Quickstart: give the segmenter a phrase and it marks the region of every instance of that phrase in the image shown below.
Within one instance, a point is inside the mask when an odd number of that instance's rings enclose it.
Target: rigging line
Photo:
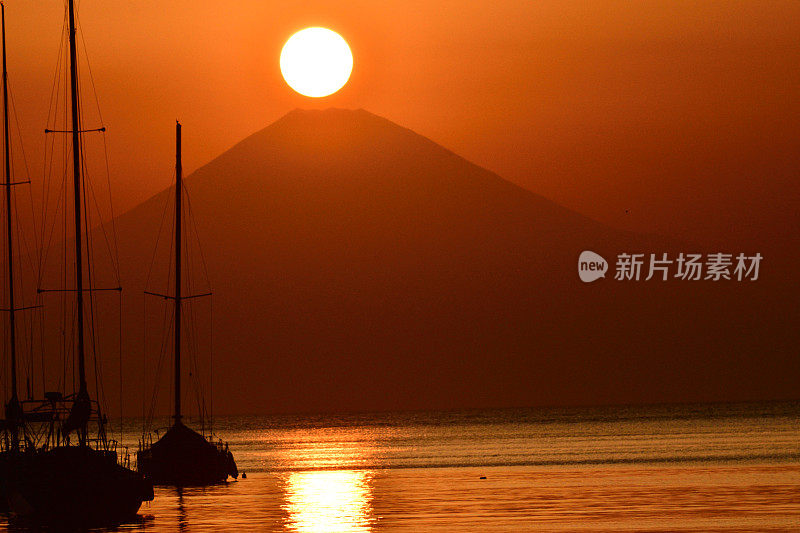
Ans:
[[[163,316],[161,320],[162,328],[162,333],[158,359],[156,364],[150,408],[144,422],[145,428],[152,428],[152,424],[157,401],[162,369],[167,355],[167,344],[171,336],[170,316],[169,305],[162,305]],[[167,218],[174,219],[170,214],[169,209],[171,203],[167,193],[159,226],[146,280],[145,287],[149,287],[151,280],[156,258]],[[169,239],[170,244],[169,255],[169,262],[167,270],[167,290],[172,280],[172,258],[174,247],[173,239]],[[145,323],[145,353],[147,353],[146,333],[148,328]],[[177,182],[176,176],[173,169],[173,183]],[[146,357],[143,357],[143,369],[146,365]],[[143,411],[145,408],[145,399],[143,395]],[[147,302],[145,298],[145,315]],[[142,375],[147,375],[145,370]]]
[[[121,285],[121,270],[119,254],[119,244],[115,218],[116,220],[113,204],[113,200],[111,192],[110,175],[110,169],[107,145],[107,139],[105,133],[103,136],[103,149],[105,157],[106,174],[108,197],[110,211],[112,231],[112,241],[114,244],[114,258],[118,285]]]
[[[43,394],[46,390],[46,379],[45,368],[44,351],[45,353],[44,344],[44,321],[41,314],[36,316],[38,316],[39,332],[39,350],[41,357],[41,365],[42,379],[41,384]],[[40,294],[36,294],[36,303],[41,307],[43,302]]]
[[[198,372],[197,361],[199,357],[195,336],[196,321],[194,319],[194,306],[187,306],[184,317],[186,337],[186,343],[188,350],[189,373],[192,378],[190,384],[194,391],[195,400],[197,404],[198,413],[202,420],[202,410],[201,394],[198,385],[200,377]],[[187,267],[185,271],[188,290],[193,290],[194,286],[192,272],[193,272],[192,257],[189,248],[191,244],[188,238],[185,250],[185,263]],[[182,223],[185,228],[188,224],[188,214],[185,210],[182,215]],[[184,185],[181,195],[189,197]]]
[[[167,215],[167,211],[170,204],[169,195],[167,195],[167,198],[164,203],[164,208],[162,212],[161,220],[158,231],[156,237],[156,241],[146,279],[145,286],[147,289],[149,286],[151,277],[158,249],[158,246],[164,225]],[[175,177],[174,170],[173,172],[173,178]]]
[[[201,378],[198,365],[199,353],[198,344],[196,338],[196,321],[194,318],[193,306],[187,306],[186,317],[184,321],[186,322],[187,342],[189,350],[188,357],[190,364],[190,373],[193,378],[191,382],[194,388],[199,415],[202,419],[203,413],[203,401],[201,388],[199,386]]]
[[[28,342],[27,350],[22,351],[28,355],[27,363],[28,373],[27,380],[28,386],[26,387],[29,396],[33,384],[34,366],[34,318],[24,314],[22,320],[22,326],[25,331]],[[8,94],[12,115],[16,126],[19,150],[21,154],[26,178],[30,183],[30,171],[21,132],[18,115],[13,92],[9,86]],[[33,272],[37,272],[31,251],[33,247],[29,245],[27,233],[21,231],[17,233],[20,237],[19,247],[21,252],[16,257],[19,262],[19,271],[23,273],[23,257],[27,259],[29,268]],[[30,223],[33,227],[33,234],[37,235],[36,223],[31,188],[27,188],[28,196],[28,205],[30,209]],[[19,223],[22,219],[19,212],[19,200],[15,194],[13,200],[15,218]],[[22,281],[20,278],[20,292],[21,300],[24,305],[26,296],[22,286]],[[12,175],[16,175],[16,162],[12,160],[8,165],[14,170]],[[21,224],[17,225],[21,228]]]
[[[59,378],[61,381],[59,389],[66,391],[68,386],[75,386],[75,375],[73,361],[75,312],[67,295],[63,294],[60,300],[60,313],[63,334],[61,354],[63,361],[64,374]],[[69,205],[67,195],[67,184],[69,172],[68,162],[72,148],[65,135],[62,139],[61,151],[62,187],[58,199],[62,203],[61,216],[61,259],[63,266],[60,270],[62,278],[62,287],[67,287],[69,278],[67,267]],[[68,76],[67,69],[63,68],[63,121],[65,128],[68,120],[67,114],[68,104]],[[67,339],[67,332],[71,334],[71,338]],[[65,47],[65,57],[67,52]]]
[[[94,278],[95,274],[92,268],[90,259],[93,257],[93,251],[90,227],[91,225],[91,218],[88,206],[87,181],[89,181],[87,177],[88,172],[86,166],[84,155],[83,139],[81,139],[81,164],[82,170],[81,177],[84,193],[82,199],[85,224],[84,225],[84,231],[86,243],[86,280],[89,288],[88,297],[88,324],[89,334],[88,336],[91,340],[90,351],[94,364],[93,366],[98,407],[102,402],[102,394],[103,394],[99,377],[100,363],[97,356],[97,346],[98,342],[95,311],[96,303],[96,298],[94,294]]]
[[[45,259],[44,255],[45,233],[46,223],[51,191],[50,190],[51,181],[55,156],[55,139],[45,137],[44,162],[42,188],[42,224],[39,242],[41,247],[39,260],[40,264],[39,270],[40,274],[40,278],[38,284],[40,287],[42,281],[41,277],[43,269],[42,264]],[[53,77],[53,84],[51,89],[50,102],[48,108],[48,115],[46,124],[49,125],[51,120],[55,120],[53,117],[57,115],[61,83],[61,60],[64,53],[64,30],[66,22],[66,10],[65,8],[64,21],[57,59],[56,70]]]
[[[62,344],[61,349],[63,374],[60,378],[59,389],[66,390],[68,383],[68,372],[71,367],[69,366],[70,348],[67,337],[67,331],[72,332],[73,320],[68,323],[69,315],[69,309],[66,292],[61,296],[60,301],[61,335]],[[67,212],[66,193],[66,155],[63,155],[64,171],[63,176],[64,186],[59,194],[59,202],[64,199],[64,209],[62,210],[61,239],[61,256],[64,266],[60,271],[62,286],[66,287],[68,278],[66,262],[67,260],[67,220],[68,216]],[[66,143],[64,141],[63,152],[66,154]],[[69,339],[69,343],[73,343],[74,339]]]
[[[86,260],[87,281],[89,289],[89,299],[88,324],[91,341],[91,354],[94,364],[95,389],[97,397],[98,408],[102,405],[105,411],[105,395],[102,382],[100,378],[101,368],[101,362],[97,356],[99,339],[97,332],[95,311],[97,303],[94,293],[94,279],[96,274],[90,262],[93,255],[93,249],[91,233],[92,221],[88,203],[90,192],[94,199],[93,189],[90,179],[85,157],[85,143],[81,137],[81,164],[82,170],[81,179],[84,193],[82,198],[84,211],[84,232],[85,236],[87,261]]]
[[[7,393],[9,386],[10,374],[5,367],[6,363],[9,359],[9,355],[10,343],[5,340],[10,338],[9,332],[10,328],[9,321],[3,320],[3,354],[3,377],[2,381],[3,389],[3,398],[7,397]],[[4,274],[7,267],[4,262]],[[6,240],[4,236],[3,240],[4,244]]]
[[[201,416],[205,418],[205,411],[204,376],[200,363],[200,359],[201,355],[197,321],[195,317],[197,313],[193,310],[190,315],[192,322],[190,330],[192,337],[190,341],[192,345],[192,359],[195,375],[195,385],[197,389],[199,408],[201,412]]]
[[[194,317],[194,306],[186,306],[184,321],[186,322],[184,330],[185,332],[189,374],[191,378],[190,385],[194,393],[194,398],[197,405],[198,413],[202,421],[202,407],[198,384],[199,378],[197,364],[198,355],[194,336],[196,324]],[[188,289],[194,291],[192,256],[190,252],[191,240],[187,239],[185,250],[185,276]],[[182,223],[185,228],[187,226],[188,212],[184,211],[182,217]],[[188,196],[184,185],[182,192],[184,196]]]
[[[100,206],[91,180],[84,180],[89,185],[86,188],[91,195],[98,217],[99,222],[99,227],[104,238],[106,248],[112,263],[112,267],[118,286],[121,285],[121,280],[118,269],[118,266],[115,262],[114,252],[110,243],[101,212]],[[85,170],[85,175],[89,172],[82,152],[82,159]],[[110,179],[109,181],[109,198],[110,196]],[[85,197],[90,195],[85,193]],[[111,214],[113,221],[113,211]],[[88,211],[86,211],[87,217],[88,218]],[[116,242],[114,248],[116,251]],[[93,226],[93,229],[98,226]],[[89,221],[87,220],[87,226]],[[89,230],[87,227],[87,233]]]
[[[12,242],[5,243],[17,252],[13,255],[14,261],[18,268],[17,272],[24,273],[22,261],[23,244],[22,239],[24,238],[20,223],[20,219],[16,195],[11,196],[11,204],[9,207],[11,212],[8,216],[16,222],[16,228],[17,244],[15,248]],[[22,284],[22,275],[17,276],[15,286],[18,291],[21,307],[25,307],[25,295]],[[15,280],[9,280],[13,282]]]
[[[195,342],[197,345],[197,361],[196,365],[198,368],[198,386],[200,390],[201,405],[203,410],[204,424],[207,419],[207,398],[206,393],[207,389],[206,387],[207,381],[206,366],[202,362],[200,358],[201,355],[205,355],[205,349],[201,354],[200,347],[201,345],[199,336],[195,332]]]
[[[37,287],[42,285],[44,268],[43,267],[45,259],[45,236],[47,224],[47,218],[48,206],[50,198],[50,184],[52,176],[52,167],[53,149],[50,150],[50,163],[48,166],[48,151],[46,144],[45,149],[45,165],[42,188],[42,207],[41,220],[42,224],[39,233],[39,258]]]
[[[53,108],[53,103],[58,101],[59,89],[62,70],[62,58],[66,57],[65,49],[66,35],[68,19],[67,7],[65,3],[62,24],[62,31],[58,49],[56,65],[53,77],[53,84],[51,88],[50,100],[48,107],[48,114],[46,124],[50,124],[50,120],[57,116]]]
[[[142,439],[145,439],[147,425],[146,422],[146,402],[145,400],[147,388],[147,366],[146,362],[147,356],[147,325],[146,321],[147,313],[147,302],[145,298],[142,307],[142,335],[141,364],[141,378],[142,382],[141,391],[141,407],[142,429]]]
[[[43,238],[42,245],[43,250],[40,268],[39,282],[38,287],[42,285],[44,273],[49,257],[49,253],[57,225],[58,218],[58,214],[61,210],[63,197],[65,200],[66,176],[66,172],[62,177],[56,200],[55,210],[46,243]],[[66,244],[66,229],[62,228],[63,235],[62,239],[62,251],[65,255],[65,249],[63,248]],[[65,201],[63,205],[65,217],[67,207]]]
[[[12,91],[9,88],[9,92],[11,103],[11,107],[17,129],[18,141],[25,169],[25,174],[27,179],[30,183],[31,175],[24,146],[22,139],[22,135],[15,103]],[[27,187],[28,197],[28,202],[30,209],[30,218],[33,229],[34,240],[38,234],[37,228],[37,224],[33,202],[32,187]],[[28,253],[28,259],[32,272],[37,272],[35,268],[30,251]]]
[[[152,422],[155,415],[155,409],[158,396],[160,376],[166,359],[167,346],[168,340],[172,331],[171,327],[165,329],[162,336],[162,340],[155,374],[156,378],[154,382],[150,408],[148,415],[148,426],[152,426]],[[167,314],[168,306],[164,304],[164,320],[167,320]]]
[[[14,122],[17,127],[17,137],[19,145],[19,149],[22,156],[22,162],[25,167],[25,175],[30,182],[31,176],[30,168],[28,166],[28,159],[25,153],[25,146],[22,142],[22,132],[19,126],[19,117],[17,114],[17,108],[14,99],[14,94],[10,86],[8,89],[8,99],[11,106],[11,114],[14,118]]]
[[[172,255],[177,254],[176,249],[176,243],[173,238],[169,238],[169,256],[168,254],[169,261],[167,275],[167,288],[169,288],[173,282],[177,283],[177,280],[173,277],[176,258]],[[170,223],[169,230],[171,235],[174,234],[175,227],[174,226],[174,208],[169,211],[170,219]],[[177,183],[177,176],[176,181]]]
[[[168,332],[172,331],[166,327],[162,329],[162,336],[159,348],[159,355],[155,370],[153,389],[148,417],[148,426],[151,426],[154,414],[156,402],[158,397],[159,386],[161,379],[161,373],[166,357],[166,346],[170,336]],[[162,305],[162,324],[166,326],[168,323],[168,305]]]
[[[55,162],[55,139],[49,139],[45,136],[44,166],[44,170],[42,182],[42,226],[40,231],[39,244],[39,278],[37,286],[42,286],[42,278],[44,271],[44,265],[47,260],[47,250],[50,244],[46,242],[45,236],[47,231],[48,214],[50,211],[50,203],[52,191],[53,169]],[[57,203],[53,219],[53,225],[57,218],[58,208]],[[60,203],[61,194],[60,190],[55,200]],[[58,99],[56,99],[56,108],[58,105]],[[60,87],[60,78],[58,78],[59,84]],[[54,79],[54,89],[56,87]],[[51,228],[51,236],[53,229],[55,228]]]
[[[18,272],[24,272],[23,267],[23,256],[30,261],[30,251],[27,242],[26,236],[21,229],[18,200],[15,194],[12,198],[12,205],[14,213],[14,217],[17,221],[18,253],[13,255],[13,259],[18,263]],[[32,372],[32,362],[33,356],[29,351],[32,347],[32,342],[26,348],[28,349],[20,351],[20,368],[26,367],[29,369],[27,379],[29,383]],[[28,313],[21,315],[21,330],[25,332],[25,338],[29,330],[32,337],[32,325],[31,318]],[[20,302],[24,309],[27,302],[22,277],[21,275],[18,281],[19,288]],[[8,246],[12,245],[9,241]],[[20,340],[24,337],[20,336]]]
[[[30,316],[22,316],[23,326],[29,334],[29,352],[30,367],[28,379],[33,381],[33,340],[34,318]],[[25,251],[24,256],[27,260],[31,272],[36,272],[36,263],[33,258],[33,253],[34,247],[30,244],[26,233],[19,231],[21,237],[20,242],[21,248]],[[35,224],[35,217],[33,205],[33,199],[31,191],[32,187],[27,187],[28,196],[27,203],[30,209],[31,223],[33,225],[34,241],[37,234]],[[18,200],[15,194],[14,199],[15,214],[19,222],[21,219],[18,208]],[[29,179],[29,171],[23,148],[22,152],[26,173]],[[22,141],[19,129],[19,122],[16,120],[18,131],[20,147],[22,147]],[[20,293],[23,303],[25,300],[25,293],[20,289]],[[16,119],[16,110],[12,100],[12,109]],[[20,272],[22,272],[21,265],[22,262],[20,258]],[[21,227],[19,223],[17,227]]]
[[[81,292],[89,293],[92,292],[107,292],[111,291],[118,292],[122,292],[122,287],[101,287],[99,288],[84,288]],[[37,293],[74,293],[79,292],[75,289],[37,289]]]
[[[161,339],[158,348],[158,358],[156,361],[152,394],[151,393],[150,409],[148,419],[148,424],[152,427],[158,400],[158,394],[162,380],[162,373],[167,357],[167,343],[170,336],[171,326],[168,320],[168,306],[163,304],[161,323],[165,326],[161,330]]]
[[[48,217],[53,171],[53,167],[55,163],[55,138],[50,141],[50,157],[43,182],[43,193],[42,232],[40,256],[40,275],[39,286],[41,286],[43,273],[48,260],[48,256],[61,203],[62,197],[64,201],[64,217],[63,236],[62,243],[66,243],[66,196],[65,189],[68,170],[67,161],[72,149],[67,147],[67,139],[65,135],[61,140],[62,172],[60,188],[56,197],[56,205],[53,212],[53,222],[49,238],[45,240],[46,228],[46,222]],[[65,68],[60,68],[63,63],[62,58],[66,56],[66,50],[63,45],[65,40],[67,21],[67,14],[65,5],[64,22],[62,26],[62,40],[59,52],[59,58],[54,83],[54,90],[59,94],[63,94],[63,109],[66,110],[67,90],[67,73]],[[55,108],[52,104],[49,112],[48,121],[53,120],[54,127],[58,126],[58,122],[60,98],[52,98],[55,103]],[[65,112],[62,121],[66,124],[67,117]],[[66,258],[64,246],[62,257]],[[47,156],[44,161],[47,165]]]
[[[171,203],[168,194],[167,198],[164,202],[164,208],[161,213],[161,221],[158,227],[158,233],[156,233],[156,242],[153,250],[153,254],[150,258],[150,266],[147,271],[147,276],[144,287],[149,287],[151,278],[153,273],[153,266],[155,265],[156,257],[158,253],[158,244],[161,240],[162,231],[164,227],[164,223],[168,215],[167,211]],[[172,175],[173,179],[175,179],[175,173],[173,170]],[[172,250],[170,250],[170,254],[172,254]],[[169,284],[169,279],[167,281]]]
[[[14,213],[14,218],[16,219],[18,231],[17,230],[18,243],[17,248],[18,252],[15,258],[18,262],[19,272],[25,272],[22,258],[27,259],[28,265],[32,272],[35,272],[31,258],[31,247],[28,241],[28,236],[21,228],[21,224],[22,218],[19,212],[18,200],[15,195],[12,202]],[[19,279],[19,288],[20,300],[25,306],[26,300],[26,294],[24,290],[22,275]],[[27,321],[27,317],[22,317],[23,322]]]
[[[76,338],[77,311],[73,306],[69,306],[71,315],[69,318],[69,328],[65,327],[68,318],[66,310],[67,306],[65,301],[64,310],[64,320],[65,326],[63,335],[64,343],[64,365],[65,366],[63,387],[66,388],[66,381],[67,369],[72,369],[72,386],[77,389],[76,365],[74,363],[74,357]],[[67,331],[71,335],[67,340]]]
[[[151,403],[151,411],[150,422],[152,422],[155,410],[160,378],[164,362],[167,357],[167,346],[171,337],[172,327],[172,318],[173,314],[169,312],[169,305],[163,305],[162,330],[162,339],[159,354],[159,359],[153,396]],[[169,238],[170,247],[169,252],[169,261],[167,275],[167,289],[172,281],[173,268],[173,254],[175,242]],[[168,207],[171,203],[167,201],[165,205],[165,216]],[[170,379],[170,397],[172,393],[172,382]],[[170,217],[171,221],[175,217]],[[164,221],[162,218],[162,226]]]
[[[119,301],[118,304],[118,343],[119,387],[119,435],[122,439],[123,431],[123,362],[122,348],[123,344],[122,326],[123,322],[122,318],[123,306],[123,296],[121,291],[118,296]]]
[[[22,138],[18,115],[16,109],[13,92],[9,86],[8,92],[9,96],[9,101],[12,113],[17,130],[18,144],[21,153],[27,179],[29,182],[31,175],[23,142],[22,143]]]
[[[213,352],[214,354],[213,345],[214,318],[213,309],[213,297],[211,297],[209,302],[210,310],[209,344],[209,382],[210,386],[209,397],[209,424],[211,433],[213,436],[213,423],[214,419],[213,414],[213,384],[214,380],[213,367]]]
[[[3,244],[3,250],[7,253],[9,247],[12,247],[12,243],[9,240],[6,231],[3,231],[1,239]],[[9,270],[11,266],[7,261],[3,261],[3,269],[2,267],[4,286],[6,281],[10,277]],[[12,306],[8,294],[4,294],[4,304],[9,309],[17,306]],[[5,214],[7,208],[6,207],[5,202],[2,202],[2,208],[0,208],[0,213]],[[4,216],[2,226],[4,230],[6,229],[6,221],[8,217]],[[4,339],[7,339],[9,334],[8,330],[4,330]],[[7,320],[3,318],[4,329],[6,326]],[[7,305],[5,298],[9,299]],[[4,362],[9,360],[4,358]]]
[[[102,125],[104,123],[99,103],[99,99],[97,93],[94,80],[88,53],[83,32],[79,32],[79,33],[84,52],[83,56],[86,64],[90,82],[92,87],[92,92],[94,97],[99,120]],[[80,17],[76,9],[76,25],[80,27]]]
[[[196,385],[198,388],[198,392],[200,407],[205,421],[206,401],[206,394],[205,381],[206,375],[204,366],[201,363],[205,353],[204,349],[201,352],[201,339],[198,332],[200,327],[197,316],[198,312],[195,306],[190,306],[194,308],[191,312],[190,317],[192,320],[191,332],[192,338],[191,340],[193,353],[192,355],[196,378]]]
[[[211,283],[208,273],[207,265],[203,251],[201,242],[194,215],[193,208],[191,203],[191,199],[187,193],[186,197],[187,201],[187,210],[189,213],[191,222],[190,227],[192,227],[197,242],[197,246],[202,263],[205,277],[209,287]]]
[[[169,304],[163,306],[162,331],[163,332],[159,363],[160,365],[158,370],[159,378],[163,367],[162,364],[168,358],[169,348],[173,336],[174,318],[174,307],[171,311]],[[173,280],[173,273],[174,269],[173,254],[175,250],[175,243],[173,239],[169,239],[169,261],[167,273],[167,286],[168,290]],[[172,397],[174,393],[173,380],[167,379],[169,386],[169,397]],[[152,408],[155,412],[155,400],[154,399]],[[174,216],[170,216],[170,221],[174,220]],[[175,301],[174,305],[179,305],[179,301]],[[174,223],[169,229],[174,229]]]

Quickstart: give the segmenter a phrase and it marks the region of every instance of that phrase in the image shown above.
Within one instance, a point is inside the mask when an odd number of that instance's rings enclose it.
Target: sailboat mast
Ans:
[[[68,0],[70,69],[73,167],[74,195],[75,239],[75,262],[77,313],[77,351],[79,371],[79,395],[87,393],[85,370],[84,322],[83,285],[82,239],[81,228],[82,221],[81,210],[81,138],[77,70],[76,33],[73,0]]]
[[[175,274],[174,347],[175,411],[174,415],[176,423],[180,422],[182,417],[181,408],[181,366],[180,357],[181,321],[181,268],[182,248],[181,244],[182,196],[181,129],[180,123],[176,121],[176,176],[175,199]]]
[[[6,43],[4,5],[0,2],[0,10],[2,21],[2,45],[3,49],[2,68],[3,99],[4,111],[4,148],[5,164],[6,208],[8,276],[8,286],[10,341],[11,387],[11,403],[15,403],[17,399],[17,376],[16,343],[14,283],[13,243],[12,218],[12,203],[11,192],[12,184],[10,160],[10,147],[7,74],[6,57]]]

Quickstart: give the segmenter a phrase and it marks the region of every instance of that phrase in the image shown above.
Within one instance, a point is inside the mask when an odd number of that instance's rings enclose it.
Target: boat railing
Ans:
[[[165,427],[153,428],[144,432],[138,442],[139,447],[139,451],[143,451],[148,449],[152,446],[155,441],[159,440],[160,437],[170,429],[170,426],[163,426]]]
[[[164,432],[170,428],[166,427],[164,428],[158,428],[144,433],[138,441],[138,451],[144,451],[150,449],[152,446],[154,441],[157,441],[160,437],[160,433]],[[229,444],[227,441],[223,441],[220,437],[214,434],[204,434],[203,438],[221,452],[227,452],[229,449]]]
[[[155,440],[156,441],[172,427],[170,425],[158,428],[153,428],[144,432],[138,442],[139,450],[145,450],[150,448]],[[228,448],[228,442],[223,440],[217,435],[213,433],[208,433],[202,430],[201,434],[205,440],[222,451],[226,451]]]
[[[210,434],[205,436],[206,440],[211,444],[215,446],[220,452],[228,452],[229,448],[229,445],[227,441],[223,441],[220,437],[214,434]]]
[[[131,469],[131,456],[130,451],[128,446],[122,446],[123,453],[117,453],[118,460],[118,464],[126,468]]]
[[[144,432],[138,442],[139,451],[147,450],[152,446],[154,441],[156,441],[160,438],[160,434],[168,431],[169,427],[162,427],[160,428],[154,428]]]

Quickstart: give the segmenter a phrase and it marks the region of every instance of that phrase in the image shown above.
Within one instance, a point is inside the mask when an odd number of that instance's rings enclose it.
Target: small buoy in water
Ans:
[[[480,479],[483,480],[487,479],[487,477],[485,476],[480,476]]]
[[[242,472],[242,476],[241,474],[242,479],[246,479],[247,477],[246,473],[244,472]]]

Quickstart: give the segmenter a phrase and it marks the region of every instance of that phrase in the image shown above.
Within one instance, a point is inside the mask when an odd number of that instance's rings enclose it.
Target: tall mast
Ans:
[[[181,125],[176,120],[176,176],[175,199],[175,248],[176,252],[175,267],[175,286],[174,347],[175,411],[174,415],[176,424],[180,422],[182,417],[181,408],[181,376],[180,353],[181,323],[181,259],[182,253],[181,240],[182,180],[181,145]]]
[[[14,284],[13,240],[12,223],[12,203],[11,194],[12,182],[10,166],[10,147],[7,74],[4,5],[0,2],[0,10],[2,21],[2,45],[3,49],[2,66],[3,101],[4,111],[4,148],[5,164],[6,208],[7,241],[8,245],[7,255],[8,265],[8,287],[10,340],[11,386],[11,395],[10,404],[17,405],[17,377],[16,344],[15,313]]]
[[[77,72],[76,47],[76,33],[73,0],[68,0],[70,71],[71,93],[72,137],[74,196],[75,237],[75,262],[77,313],[77,334],[78,340],[77,351],[79,370],[79,397],[88,395],[85,372],[84,323],[83,284],[82,242],[81,223],[81,136],[79,108],[79,98]]]

